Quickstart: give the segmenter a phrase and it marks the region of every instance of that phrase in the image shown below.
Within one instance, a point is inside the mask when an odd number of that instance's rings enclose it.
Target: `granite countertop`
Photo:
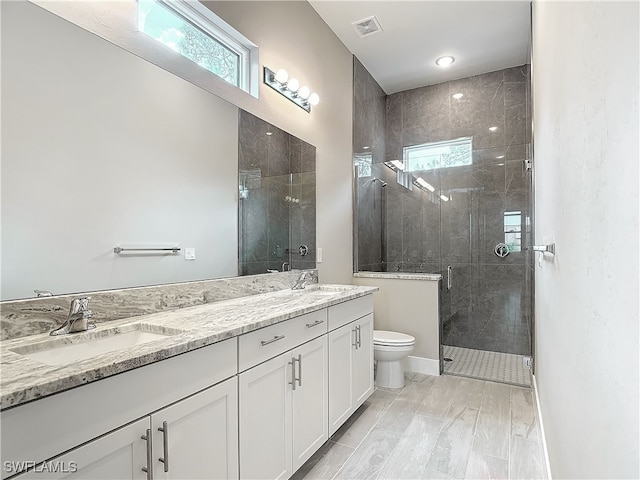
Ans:
[[[401,272],[372,272],[362,271],[353,274],[353,276],[359,278],[371,278],[392,279],[415,280],[420,280],[437,281],[442,279],[442,274],[423,273]]]
[[[68,365],[49,365],[27,357],[24,353],[38,351],[44,342],[50,342],[53,338],[46,333],[0,342],[0,409],[5,409],[132,369],[159,361],[177,355],[339,303],[373,293],[378,288],[372,287],[322,284],[295,291],[290,289],[151,314],[102,323],[93,330],[54,338],[62,345],[81,342],[89,337],[100,337],[114,328],[123,333],[133,328],[129,326],[134,324],[141,330],[172,335],[132,347],[102,354]]]

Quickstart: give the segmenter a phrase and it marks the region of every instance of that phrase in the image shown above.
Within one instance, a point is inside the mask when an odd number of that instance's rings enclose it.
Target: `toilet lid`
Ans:
[[[373,338],[374,344],[383,345],[411,345],[415,343],[415,339],[413,336],[397,332],[381,330],[374,330],[374,334]]]

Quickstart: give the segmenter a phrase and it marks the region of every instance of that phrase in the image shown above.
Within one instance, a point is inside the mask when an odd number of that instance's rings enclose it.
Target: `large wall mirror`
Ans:
[[[31,3],[27,2],[2,2],[2,163],[1,300],[33,297],[37,289],[62,294],[228,277],[282,269],[315,266],[315,172],[315,148],[266,123],[241,111],[237,107]],[[261,148],[285,143],[289,171],[274,170],[269,162],[254,166],[270,157]],[[256,139],[255,158],[239,145],[239,139]],[[126,250],[115,254],[117,246],[127,249],[180,247],[180,252]],[[258,199],[282,197],[286,209],[272,201],[251,204]],[[298,254],[298,246],[306,244],[311,253],[303,257]],[[256,141],[269,130],[272,134],[262,146]],[[259,214],[260,225],[252,220],[249,211]],[[300,200],[296,209],[286,197]],[[241,243],[249,238],[251,245]]]
[[[264,273],[268,271],[282,271],[315,267],[316,210],[315,147],[244,111],[240,111],[239,146],[239,169],[240,187],[239,216],[239,271],[241,275]]]

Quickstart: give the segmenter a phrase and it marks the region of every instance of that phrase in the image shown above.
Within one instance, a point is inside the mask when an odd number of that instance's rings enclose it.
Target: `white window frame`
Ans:
[[[152,0],[175,12],[189,22],[239,56],[238,88],[252,95],[257,98],[259,87],[259,69],[258,46],[228,24],[221,18],[199,2],[194,0]],[[210,73],[219,78],[214,72]]]
[[[435,142],[431,142],[403,147],[403,162],[405,166],[405,172],[415,171],[416,169],[412,167],[409,157],[411,153],[416,152],[428,151],[443,146],[449,147],[459,145],[472,146],[472,137],[462,137],[457,139]],[[431,170],[439,168],[450,168],[458,166],[466,166],[472,164],[472,155],[471,160],[468,164],[436,167],[428,169],[426,170]],[[423,171],[422,169],[418,169],[419,171]]]

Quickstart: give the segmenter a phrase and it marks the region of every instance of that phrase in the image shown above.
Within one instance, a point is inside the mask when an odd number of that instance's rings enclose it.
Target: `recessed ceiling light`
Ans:
[[[274,133],[270,132],[266,132],[267,137],[268,136],[270,136]]]
[[[450,56],[442,56],[435,60],[436,65],[437,65],[441,67],[447,67],[451,65],[455,61],[454,57]]]
[[[498,127],[497,126],[488,127],[490,128],[488,129],[492,132],[493,132],[497,131]]]
[[[461,99],[464,95],[461,93],[455,93],[457,94],[453,94],[452,97],[457,100]]]
[[[367,150],[371,148],[368,146],[363,146],[363,148],[362,146],[363,150]]]
[[[501,159],[505,157],[505,155],[500,155],[495,157],[497,158],[495,159]]]

